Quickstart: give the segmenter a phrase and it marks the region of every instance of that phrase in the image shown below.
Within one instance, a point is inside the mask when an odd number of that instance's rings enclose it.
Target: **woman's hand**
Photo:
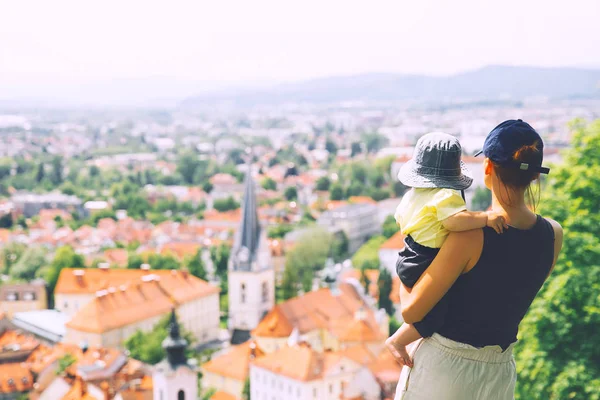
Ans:
[[[402,366],[406,365],[411,368],[414,366],[412,358],[408,353],[406,346],[396,344],[393,339],[393,337],[391,337],[386,340],[385,344],[387,348],[393,356],[398,363]]]

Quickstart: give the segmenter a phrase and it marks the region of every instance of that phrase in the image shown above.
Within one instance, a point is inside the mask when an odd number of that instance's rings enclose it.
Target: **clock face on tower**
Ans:
[[[239,261],[244,263],[249,261],[249,259],[250,253],[248,248],[244,246],[238,252],[237,257]]]

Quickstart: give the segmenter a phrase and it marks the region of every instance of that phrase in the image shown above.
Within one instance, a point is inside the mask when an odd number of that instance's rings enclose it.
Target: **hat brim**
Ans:
[[[435,175],[426,175],[417,172],[417,166],[413,159],[402,166],[398,174],[399,181],[406,186],[414,188],[447,188],[457,190],[464,190],[470,187],[473,182],[472,173],[461,160],[461,175],[454,177],[446,177]]]

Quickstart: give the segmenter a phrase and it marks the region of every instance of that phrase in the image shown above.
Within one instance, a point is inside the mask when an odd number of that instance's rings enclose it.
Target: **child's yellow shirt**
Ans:
[[[418,243],[424,246],[434,248],[440,248],[445,239],[450,232],[444,228],[442,221],[449,217],[467,209],[466,204],[461,195],[460,191],[442,188],[425,189],[417,188],[413,188],[404,195],[395,213],[395,218],[403,234],[409,235]]]

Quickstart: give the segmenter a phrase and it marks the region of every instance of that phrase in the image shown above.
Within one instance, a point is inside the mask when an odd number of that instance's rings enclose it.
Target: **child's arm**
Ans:
[[[406,346],[422,337],[413,325],[404,323],[395,333],[386,340],[386,345],[388,349],[401,365],[406,365],[412,368],[413,364],[411,359],[406,349]]]
[[[483,212],[469,211],[465,210],[451,216],[443,220],[442,223],[447,230],[457,232],[483,228],[486,226],[493,228],[497,233],[502,233],[504,229],[508,229],[503,216],[493,212]]]

